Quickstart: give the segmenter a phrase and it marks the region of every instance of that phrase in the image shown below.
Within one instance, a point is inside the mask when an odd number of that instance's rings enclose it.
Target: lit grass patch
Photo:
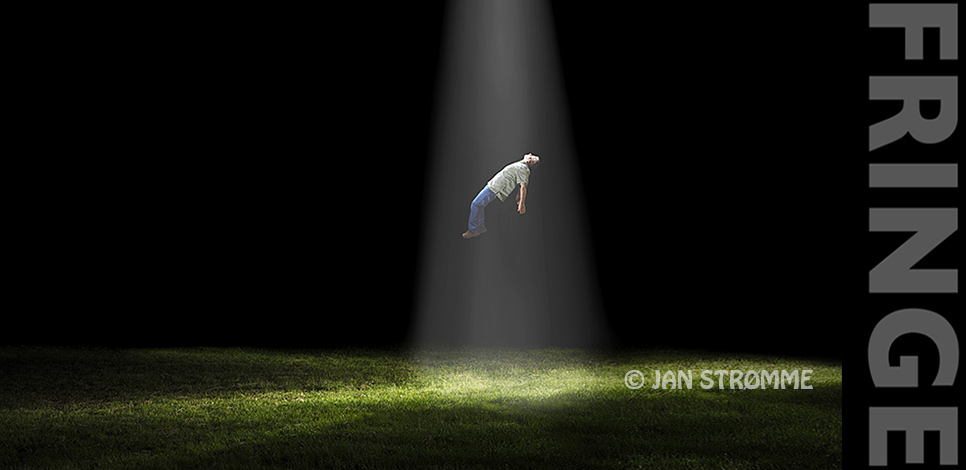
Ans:
[[[672,351],[488,350],[377,351],[366,350],[292,351],[249,349],[163,349],[97,350],[38,348],[0,348],[0,468],[536,468],[841,468],[841,367],[835,362],[774,357]],[[812,390],[703,390],[653,390],[649,383],[634,391],[624,385],[624,374],[632,368],[647,373],[656,370],[730,370],[812,369]]]

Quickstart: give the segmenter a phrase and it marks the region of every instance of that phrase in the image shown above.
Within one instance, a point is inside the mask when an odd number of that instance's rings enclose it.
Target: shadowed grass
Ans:
[[[573,350],[297,351],[218,349],[93,350],[37,348],[0,348],[0,468],[683,468],[841,468],[841,368],[837,363],[784,358],[655,351],[594,352]],[[648,383],[636,391],[624,386],[624,374],[633,368],[653,378],[653,370],[729,370],[813,369],[812,390],[703,390],[696,383],[693,390],[653,390]]]

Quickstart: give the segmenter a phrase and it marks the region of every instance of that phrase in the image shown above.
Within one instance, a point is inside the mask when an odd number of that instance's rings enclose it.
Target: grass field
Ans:
[[[676,351],[482,350],[388,351],[366,350],[302,351],[218,348],[158,349],[91,349],[0,347],[0,469],[116,468],[146,469],[196,468],[630,468],[841,469],[841,365],[834,361]],[[775,370],[812,369],[811,390],[773,389],[737,390],[699,387],[697,374],[704,370]],[[694,389],[652,390],[653,370],[695,370]],[[649,381],[636,391],[625,387],[624,376],[630,369],[641,370]]]

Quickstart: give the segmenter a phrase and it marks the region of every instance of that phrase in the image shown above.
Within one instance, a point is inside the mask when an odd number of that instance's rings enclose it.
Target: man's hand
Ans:
[[[525,204],[521,202],[521,203],[518,204],[518,213],[522,215],[526,213],[526,208]]]

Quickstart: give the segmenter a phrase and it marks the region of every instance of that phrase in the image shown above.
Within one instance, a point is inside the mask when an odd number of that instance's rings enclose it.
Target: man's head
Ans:
[[[531,153],[529,153],[524,156],[523,160],[529,167],[533,168],[538,166],[540,162],[540,157]]]

